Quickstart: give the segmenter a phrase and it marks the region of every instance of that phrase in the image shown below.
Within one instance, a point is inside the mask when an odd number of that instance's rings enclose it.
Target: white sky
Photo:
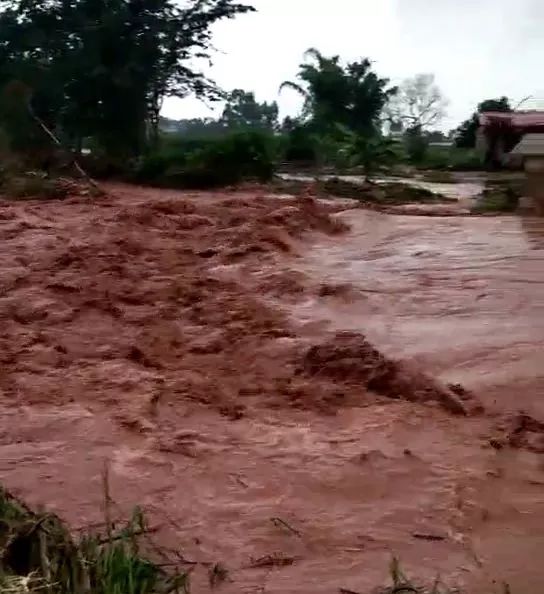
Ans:
[[[326,55],[338,54],[347,61],[369,56],[379,76],[388,76],[394,84],[418,73],[434,73],[438,84],[449,101],[448,115],[440,127],[448,130],[467,118],[481,100],[502,95],[508,95],[514,103],[531,94],[535,99],[525,104],[523,108],[544,107],[544,0],[397,0],[248,0],[259,12],[219,23],[214,30],[214,46],[219,50],[208,73],[223,89],[241,88],[254,91],[258,100],[278,100],[282,116],[298,114],[300,101],[297,95],[289,91],[278,94],[278,88],[283,80],[294,80],[305,50],[314,46]],[[173,119],[210,116],[210,110],[197,100],[167,99],[162,114]]]

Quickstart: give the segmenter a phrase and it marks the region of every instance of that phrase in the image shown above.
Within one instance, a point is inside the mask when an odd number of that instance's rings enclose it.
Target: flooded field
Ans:
[[[156,547],[173,563],[192,570],[192,592],[210,592],[209,569],[219,562],[229,573],[220,590],[225,593],[324,594],[344,589],[363,593],[387,582],[391,555],[399,556],[406,572],[420,583],[432,583],[438,574],[447,585],[476,594],[489,594],[508,581],[513,593],[536,592],[544,579],[538,556],[544,544],[544,373],[542,369],[544,337],[544,227],[540,219],[514,217],[430,217],[382,214],[313,200],[268,198],[263,191],[188,194],[111,185],[109,198],[95,201],[2,203],[0,210],[2,244],[0,314],[3,324],[0,385],[0,469],[3,484],[32,505],[44,505],[67,520],[74,530],[101,522],[104,467],[108,467],[116,514],[125,515],[137,504],[147,511]]]

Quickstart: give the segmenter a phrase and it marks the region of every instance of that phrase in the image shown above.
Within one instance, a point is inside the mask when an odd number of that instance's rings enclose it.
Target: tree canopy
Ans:
[[[191,0],[182,5],[172,0],[4,0],[0,5],[0,89],[9,95],[16,89],[18,94],[26,97],[22,109],[30,105],[38,116],[74,147],[85,137],[91,137],[101,149],[111,154],[139,154],[158,131],[159,114],[164,98],[170,96],[184,97],[189,94],[216,99],[221,96],[219,89],[192,65],[194,58],[210,60],[211,26],[217,21],[254,10],[249,6],[230,0]],[[11,118],[4,114],[3,122],[9,134]]]
[[[236,89],[226,95],[226,102],[221,119],[222,123],[228,128],[253,128],[273,130],[278,129],[278,106],[276,102],[269,103],[265,102],[261,103],[257,102],[253,92],[248,92],[241,89]]]

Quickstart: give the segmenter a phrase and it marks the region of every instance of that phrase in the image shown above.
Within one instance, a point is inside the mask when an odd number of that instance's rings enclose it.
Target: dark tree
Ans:
[[[4,0],[0,5],[0,90],[15,82],[26,88],[26,101],[40,118],[76,149],[84,137],[92,137],[100,149],[111,155],[128,155],[143,152],[147,142],[157,139],[160,110],[166,96],[184,97],[189,94],[216,99],[222,95],[213,83],[191,66],[192,58],[210,58],[211,26],[217,21],[250,11],[251,7],[228,0],[191,0],[182,5],[172,0]]]
[[[455,143],[458,148],[474,148],[476,145],[476,135],[479,125],[479,114],[488,111],[511,112],[512,109],[508,98],[504,96],[497,99],[490,99],[483,101],[478,105],[477,110],[471,117],[460,125],[455,134]]]
[[[226,104],[220,121],[228,128],[249,128],[275,130],[278,128],[278,106],[276,102],[268,103],[260,103],[256,101],[254,93],[245,91],[241,89],[235,89],[226,96]]]

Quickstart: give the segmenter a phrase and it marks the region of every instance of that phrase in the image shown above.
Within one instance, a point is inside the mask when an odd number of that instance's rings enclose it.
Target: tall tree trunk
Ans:
[[[155,151],[158,147],[160,138],[160,130],[159,126],[160,122],[160,114],[163,103],[163,99],[161,93],[157,90],[155,90],[148,110],[149,118],[149,136],[150,148]]]

